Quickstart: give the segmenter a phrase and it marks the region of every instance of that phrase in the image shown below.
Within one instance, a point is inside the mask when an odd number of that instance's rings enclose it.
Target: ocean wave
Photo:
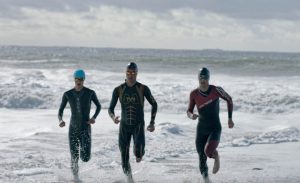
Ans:
[[[0,108],[29,108],[27,109],[42,108],[53,109],[59,107],[63,93],[74,86],[72,75],[73,70],[59,69],[14,69],[4,68],[0,74],[0,78],[5,78],[0,84]],[[233,97],[234,111],[238,111],[250,113],[262,113],[266,114],[271,113],[283,113],[296,111],[300,109],[300,92],[299,77],[289,78],[246,78],[233,78],[229,76],[224,76],[214,76],[214,82],[217,86],[221,86]],[[158,104],[158,111],[172,113],[185,113],[188,106],[190,92],[197,87],[198,83],[194,76],[178,74],[160,74],[158,78],[156,75],[144,73],[139,76],[139,81],[147,85],[150,89]],[[109,106],[113,89],[124,81],[124,77],[121,73],[117,74],[114,72],[100,72],[97,70],[86,70],[87,74],[87,80],[84,84],[95,91],[99,99],[103,109],[107,109]],[[226,112],[227,108],[226,102],[220,99],[220,103],[221,111]],[[151,106],[145,100],[145,111],[151,111]],[[284,83],[289,79],[289,85],[284,87],[279,83]],[[118,103],[117,108],[121,108]],[[194,112],[197,112],[195,107]]]
[[[266,94],[264,93],[258,93],[253,96],[247,96],[247,98],[243,98],[242,96],[237,96],[234,102],[235,106],[235,110],[252,113],[278,113],[291,112],[295,110],[300,109],[300,97],[296,94],[284,94],[281,96],[278,95],[278,93],[271,92]]]
[[[1,64],[9,64],[7,65],[12,64],[10,65],[16,64],[14,65],[19,64],[27,64],[29,63],[28,60],[2,60],[1,58],[0,63]],[[45,62],[50,62],[50,60],[42,59],[40,60],[31,60],[30,63],[36,64],[47,63]],[[53,61],[61,62],[60,60],[54,59]],[[52,63],[52,60],[51,61]]]
[[[0,63],[2,67],[0,75],[1,79],[0,86],[0,108],[27,108],[31,109],[38,108],[58,108],[63,93],[73,87],[73,81],[72,74],[75,69],[81,68],[86,70],[87,78],[85,85],[96,92],[103,108],[108,108],[113,89],[125,80],[124,69],[128,61],[136,61],[139,66],[139,81],[149,86],[158,104],[158,112],[183,113],[187,110],[190,92],[198,86],[197,73],[199,68],[206,66],[211,70],[211,83],[222,87],[233,97],[234,111],[238,111],[250,113],[286,113],[300,110],[300,70],[299,54],[277,53],[237,52],[217,50],[203,50],[199,51],[183,50],[124,49],[98,48],[43,47],[0,46]],[[221,100],[221,111],[227,111],[226,101]],[[151,111],[151,107],[145,101],[145,111]]]
[[[4,82],[0,83],[0,95],[1,99],[0,103],[0,107],[5,108],[26,108],[30,109],[39,108],[51,108],[58,103],[57,94],[55,93],[56,89],[53,86],[51,81],[46,77],[44,72],[37,70],[18,70],[16,71],[9,71],[13,73],[5,73],[10,75]]]
[[[241,75],[269,75],[273,76],[284,75],[299,75],[300,64],[299,63],[299,53],[286,53],[256,52],[228,51],[215,49],[201,50],[171,50],[149,49],[127,49],[105,48],[70,47],[39,47],[5,46],[0,46],[0,60],[13,60],[28,61],[14,66],[21,67],[27,67],[26,65],[37,60],[50,62],[57,69],[61,68],[61,64],[54,64],[53,61],[58,60],[63,63],[70,63],[84,65],[89,69],[95,68],[100,69],[104,65],[109,67],[105,68],[112,69],[113,64],[125,63],[131,61],[138,61],[145,67],[142,69],[151,71],[153,69],[157,72],[164,73],[168,69],[174,70],[178,72],[187,73],[203,65],[213,68],[219,72],[232,74],[233,73]],[[52,66],[41,62],[40,65],[45,66]]]
[[[54,174],[52,170],[51,169],[43,168],[30,168],[26,169],[20,170],[15,170],[14,173],[15,174],[19,176],[30,176],[42,174]]]
[[[161,135],[162,134],[166,136],[173,135],[183,135],[183,131],[178,125],[168,122],[164,122],[166,123],[160,123],[157,128]]]
[[[235,139],[230,142],[225,143],[225,144],[236,147],[249,146],[255,144],[274,144],[286,142],[296,142],[300,140],[300,132],[298,128],[294,127],[290,127],[284,129],[271,131],[265,132],[255,135],[254,134]]]

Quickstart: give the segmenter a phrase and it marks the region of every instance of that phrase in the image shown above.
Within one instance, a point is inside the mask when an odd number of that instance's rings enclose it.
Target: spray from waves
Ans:
[[[154,162],[171,157],[176,157],[196,151],[195,146],[195,142],[196,130],[194,125],[187,125],[177,124],[170,122],[166,122],[157,124],[156,134],[147,136],[147,141],[151,144],[155,142],[159,142],[162,143],[161,146],[156,146],[155,151],[157,152],[150,154],[152,158],[150,161]],[[300,142],[300,132],[298,128],[291,126],[284,126],[286,127],[275,128],[270,130],[254,131],[254,129],[247,129],[249,130],[243,133],[236,132],[238,131],[227,133],[222,133],[221,143],[219,144],[219,148],[232,147],[245,147],[257,144],[274,144],[292,142]],[[176,141],[176,143],[173,142]]]
[[[6,78],[0,84],[0,108],[21,109],[57,109],[59,106],[64,92],[74,87],[73,74],[73,70],[61,69],[57,70],[49,69],[9,69],[5,68],[0,74],[0,78]],[[107,74],[94,70],[87,70],[87,77],[86,86],[95,90],[101,103],[104,108],[108,107],[111,97],[112,92],[114,87],[120,84],[120,80],[118,75],[110,72]]]
[[[255,144],[274,144],[288,142],[296,142],[300,141],[300,132],[298,128],[294,127],[289,127],[280,130],[276,130],[272,131],[264,132],[257,134],[253,134],[239,138],[235,139],[230,142],[225,142],[224,145],[227,146],[232,146],[236,147],[249,146]]]
[[[0,74],[0,77],[7,79],[0,83],[0,95],[2,100],[0,102],[0,107],[5,108],[24,108],[28,109],[41,108],[53,108],[53,106],[57,104],[61,97],[58,97],[57,92],[62,90],[62,86],[57,85],[59,83],[57,78],[55,79],[57,73],[49,74],[53,71],[47,70],[34,70],[30,69],[26,70],[22,69],[6,70]],[[48,74],[51,77],[47,77]]]
[[[246,112],[251,113],[279,113],[292,112],[300,109],[300,96],[299,94],[300,90],[299,77],[276,77],[272,78],[260,77],[249,77],[233,79],[227,76],[223,79],[231,81],[225,86],[229,89],[227,91],[232,95],[234,103],[234,109],[238,111]]]
[[[63,94],[67,90],[71,89],[74,85],[72,76],[73,70],[61,69],[13,69],[5,68],[0,74],[0,78],[7,78],[0,83],[0,108],[53,109],[58,108]],[[296,111],[300,108],[300,92],[299,77],[287,78],[240,77],[236,78],[228,76],[220,76],[214,75],[211,83],[222,87],[232,96],[234,104],[234,110],[249,113],[284,113]],[[190,92],[198,86],[198,82],[194,75],[170,74],[160,74],[159,77],[155,74],[151,73],[141,73],[138,78],[140,82],[148,85],[158,103],[158,108],[159,112],[177,113],[185,113],[187,109]],[[86,70],[87,78],[85,85],[96,92],[103,108],[108,108],[110,101],[113,89],[124,81],[124,73],[107,72],[95,70]],[[226,102],[220,99],[220,103],[221,111],[227,111],[227,107]],[[151,111],[151,106],[145,101],[145,111]],[[288,80],[289,84],[285,86],[281,84]],[[117,108],[121,107],[117,104]]]
[[[188,103],[190,91],[196,88],[199,84],[196,78],[198,67],[207,66],[212,71],[211,83],[222,87],[232,96],[234,104],[234,110],[253,113],[282,113],[294,111],[300,108],[300,92],[299,77],[300,69],[299,54],[277,53],[235,52],[216,50],[169,50],[135,49],[87,48],[53,47],[36,47],[0,46],[0,63],[3,67],[0,74],[1,79],[0,86],[0,108],[58,108],[63,92],[73,87],[72,78],[72,71],[80,67],[87,71],[88,78],[85,85],[96,91],[103,108],[107,108],[110,102],[112,90],[124,80],[124,67],[128,61],[136,61],[139,66],[139,81],[149,86],[159,105],[159,112],[185,113]],[[221,110],[226,112],[226,104],[221,101]],[[146,111],[151,111],[150,105],[145,104]]]
[[[240,91],[236,92],[235,99],[235,110],[251,113],[267,113],[265,114],[272,113],[280,113],[291,112],[300,108],[300,95],[299,97],[297,93],[281,93],[275,90],[271,90],[267,93],[261,92],[251,92],[253,93],[248,92],[246,96],[243,89],[242,91]]]

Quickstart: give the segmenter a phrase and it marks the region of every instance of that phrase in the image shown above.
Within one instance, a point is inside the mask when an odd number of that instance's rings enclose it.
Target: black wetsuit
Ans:
[[[213,85],[209,85],[208,91],[204,92],[198,88],[192,91],[190,95],[189,105],[188,112],[193,113],[194,107],[196,104],[199,116],[198,120],[196,140],[196,145],[197,151],[199,155],[199,166],[201,174],[207,174],[208,169],[206,161],[207,161],[207,156],[211,158],[215,152],[217,147],[220,140],[221,133],[221,129],[222,129],[219,117],[219,98],[226,100],[228,109],[228,117],[232,119],[232,112],[233,106],[231,97],[220,87],[217,87]]]
[[[115,88],[112,95],[112,99],[108,111],[111,117],[115,116],[114,109],[117,103],[118,98],[121,104],[121,121],[119,129],[119,148],[121,152],[122,163],[122,167],[125,174],[130,174],[131,170],[129,160],[129,150],[130,146],[131,136],[133,136],[134,146],[134,153],[137,158],[141,158],[144,154],[145,142],[145,133],[144,126],[145,128],[144,113],[144,96],[152,106],[151,117],[151,121],[150,123],[154,124],[154,122],[157,110],[157,104],[151,93],[149,88],[141,83],[137,82],[131,87],[127,86],[126,82],[121,85]]]
[[[91,125],[86,123],[90,120],[90,116],[91,102],[93,102],[96,106],[96,110],[93,116],[95,120],[101,110],[101,106],[98,100],[95,92],[89,88],[83,87],[83,89],[79,91],[72,89],[64,93],[58,114],[58,117],[60,121],[62,120],[63,112],[68,101],[71,109],[71,116],[69,128],[69,141],[72,163],[77,163],[79,158],[79,149],[80,151],[80,157],[82,161],[86,162],[90,159],[91,151]]]

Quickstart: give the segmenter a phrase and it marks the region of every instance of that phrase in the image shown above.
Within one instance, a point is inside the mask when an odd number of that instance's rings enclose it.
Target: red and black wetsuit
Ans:
[[[187,112],[193,113],[194,107],[196,104],[199,115],[197,129],[196,141],[196,145],[197,151],[199,155],[200,163],[199,165],[201,174],[207,173],[208,169],[206,164],[207,156],[211,158],[215,152],[217,147],[220,140],[221,132],[222,127],[221,126],[219,115],[219,98],[226,100],[228,109],[228,117],[232,118],[233,105],[231,97],[221,88],[210,84],[208,90],[204,92],[198,88],[194,90],[190,93],[189,107]]]

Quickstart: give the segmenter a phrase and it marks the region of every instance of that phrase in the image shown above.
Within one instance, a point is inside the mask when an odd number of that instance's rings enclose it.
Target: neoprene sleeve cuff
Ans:
[[[228,118],[231,119],[232,119],[232,112],[228,112]]]

